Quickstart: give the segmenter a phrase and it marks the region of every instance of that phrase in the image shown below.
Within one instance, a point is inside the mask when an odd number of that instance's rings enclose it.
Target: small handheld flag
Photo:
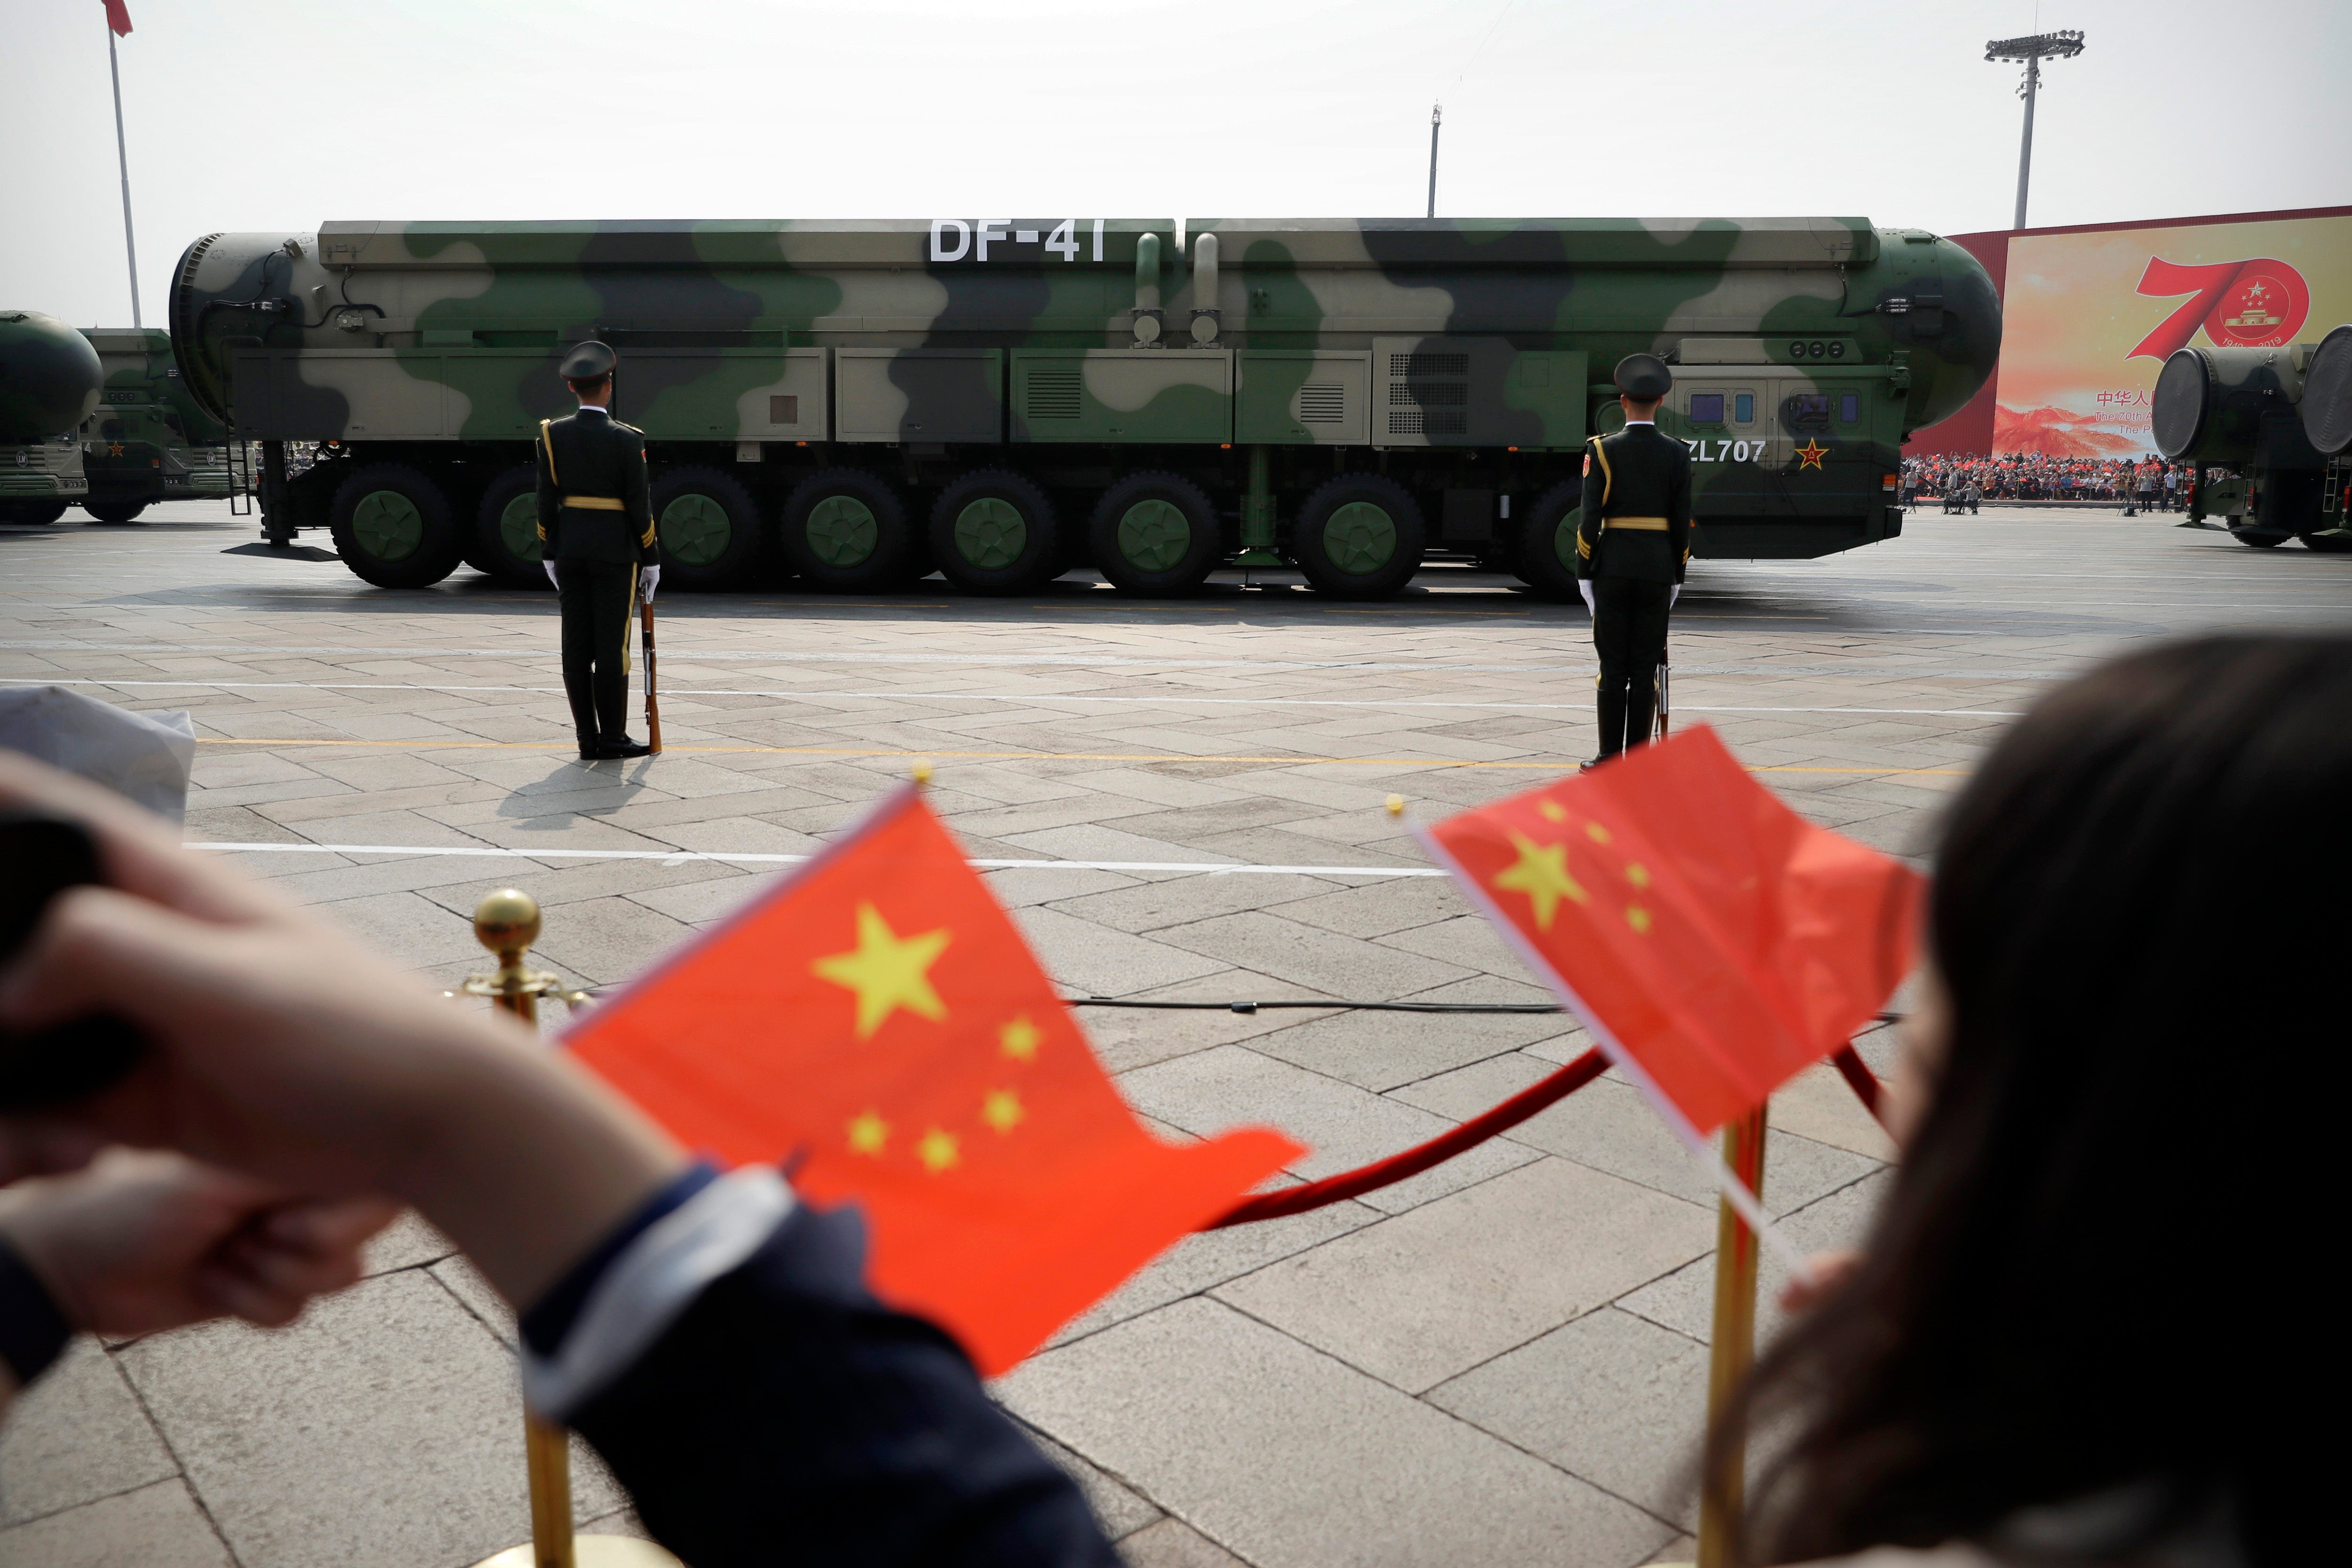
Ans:
[[[1012,921],[913,785],[896,791],[860,826],[751,906],[656,969],[570,1032],[572,1052],[687,1142],[730,1163],[794,1161],[793,1186],[812,1203],[858,1205],[870,1232],[869,1284],[886,1301],[931,1318],[958,1336],[984,1375],[1004,1372],[1164,1247],[1229,1208],[1241,1194],[1305,1151],[1276,1131],[1248,1129],[1183,1147],[1163,1144],[1137,1122]]]
[[[1804,821],[1743,770],[1709,727],[1697,725],[1584,773],[1451,817],[1423,833],[1424,843],[1696,1152],[1707,1132],[1761,1106],[1782,1082],[1837,1049],[1874,1018],[1914,963],[1924,880],[1892,858]],[[1727,1195],[1751,1208],[1745,1188]]]

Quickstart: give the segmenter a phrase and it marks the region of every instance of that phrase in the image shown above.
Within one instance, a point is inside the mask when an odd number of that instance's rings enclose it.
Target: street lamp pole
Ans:
[[[2019,92],[2025,105],[2013,224],[2015,230],[2026,227],[2034,117],[2042,58],[2070,58],[2084,52],[2084,34],[2076,29],[1988,42],[1986,60],[2022,61],[2026,68]]]

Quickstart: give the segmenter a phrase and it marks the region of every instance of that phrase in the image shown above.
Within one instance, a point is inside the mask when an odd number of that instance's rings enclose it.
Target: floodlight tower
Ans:
[[[2026,225],[2034,110],[2042,59],[2073,58],[2084,51],[2084,34],[2078,30],[2068,30],[1988,42],[1985,60],[2022,61],[2025,66],[2024,79],[2018,92],[2025,103],[2024,119],[2013,227],[2021,230]]]
[[[1427,211],[1427,216],[1433,219],[1440,126],[1442,119],[1442,104],[1433,104],[1431,121],[1432,131]]]

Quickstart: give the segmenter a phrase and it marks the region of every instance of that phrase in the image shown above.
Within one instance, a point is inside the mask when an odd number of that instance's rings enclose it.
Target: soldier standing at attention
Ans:
[[[1590,609],[1600,667],[1597,704],[1601,743],[1589,768],[1649,739],[1654,717],[1658,667],[1664,662],[1669,611],[1680,591],[1691,547],[1692,457],[1687,445],[1657,431],[1654,414],[1673,384],[1668,368],[1655,354],[1635,353],[1619,362],[1614,376],[1626,422],[1622,431],[1588,440],[1577,546],[1579,587]]]
[[[546,570],[561,596],[562,670],[583,761],[614,760],[647,755],[650,748],[625,734],[626,668],[624,656],[635,598],[653,601],[660,572],[642,432],[610,416],[616,354],[607,344],[593,340],[580,344],[562,362],[559,372],[580,402],[573,416],[541,422],[537,453],[539,531]]]

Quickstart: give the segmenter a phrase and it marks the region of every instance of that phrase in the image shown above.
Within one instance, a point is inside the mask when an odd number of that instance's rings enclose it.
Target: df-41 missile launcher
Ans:
[[[1549,594],[1569,595],[1582,442],[1619,420],[1610,374],[1626,353],[1659,353],[1675,367],[1664,427],[1693,444],[1701,555],[1811,557],[1891,537],[1901,525],[1894,490],[1902,440],[1961,406],[1991,372],[2000,337],[1998,296],[1978,263],[1948,240],[1848,217],[1743,220],[1118,220],[1059,217],[888,222],[330,223],[312,235],[210,235],[183,256],[171,299],[173,339],[190,390],[262,451],[268,533],[326,526],[353,571],[387,586],[433,583],[463,561],[521,583],[536,581],[530,444],[540,420],[571,409],[555,365],[568,345],[594,337],[618,349],[617,414],[646,433],[667,583],[722,589],[781,569],[820,589],[882,590],[937,568],[967,592],[1017,593],[1085,562],[1129,592],[1181,594],[1222,564],[1295,564],[1322,592],[1358,598],[1394,593],[1427,558],[1505,566]]]
[[[2336,327],[2319,342],[2263,348],[2189,347],[2174,352],[2159,373],[2152,411],[2153,437],[2164,457],[2194,465],[2187,526],[2208,526],[2210,517],[2250,546],[2273,547],[2294,536],[2322,552],[2352,552],[2352,323]]]
[[[54,522],[88,492],[79,429],[99,405],[103,372],[100,358],[85,337],[65,322],[38,311],[0,310],[0,522],[40,525]]]
[[[241,448],[232,452],[221,420],[190,395],[175,361],[168,333],[156,329],[95,328],[83,331],[99,357],[105,375],[100,402],[84,427],[83,462],[89,487],[80,505],[101,522],[129,522],[155,501],[227,498],[247,487],[250,467]]]

